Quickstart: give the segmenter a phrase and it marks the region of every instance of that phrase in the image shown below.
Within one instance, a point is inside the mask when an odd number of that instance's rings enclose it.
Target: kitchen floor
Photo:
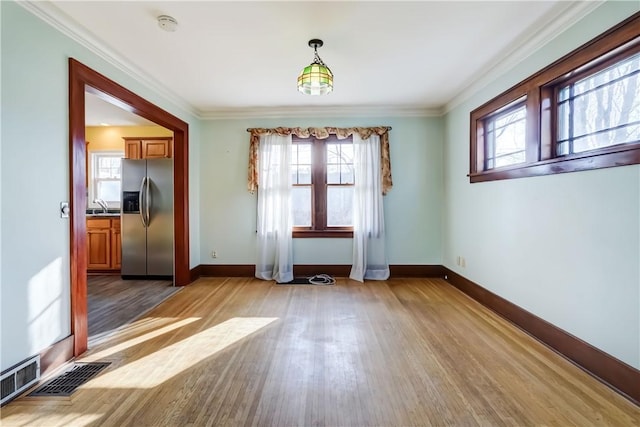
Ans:
[[[159,304],[182,288],[172,286],[172,281],[162,280],[122,280],[120,276],[114,275],[101,275],[99,276],[88,276],[87,283],[88,325],[89,345],[90,347],[122,326],[131,322]]]

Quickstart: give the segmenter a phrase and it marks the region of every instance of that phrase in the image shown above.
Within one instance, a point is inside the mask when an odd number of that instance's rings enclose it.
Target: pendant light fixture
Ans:
[[[304,68],[298,77],[298,91],[310,95],[323,95],[332,92],[333,88],[333,75],[328,66],[326,66],[317,53],[317,48],[323,46],[323,41],[318,39],[313,39],[308,42],[308,45],[314,49],[314,59],[312,63]]]

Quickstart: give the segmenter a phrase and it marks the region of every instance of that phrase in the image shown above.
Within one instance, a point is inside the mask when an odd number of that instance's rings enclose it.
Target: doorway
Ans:
[[[87,178],[85,132],[85,91],[90,92],[108,102],[142,117],[174,132],[174,168],[173,172],[174,184],[174,282],[176,286],[183,286],[191,283],[191,274],[189,266],[189,222],[188,189],[188,124],[97,72],[82,64],[73,58],[69,58],[70,181],[71,222],[70,231],[71,266],[70,270],[71,292],[71,333],[73,337],[73,355],[78,356],[88,349],[87,294],[87,274],[86,208],[87,204],[86,183]]]

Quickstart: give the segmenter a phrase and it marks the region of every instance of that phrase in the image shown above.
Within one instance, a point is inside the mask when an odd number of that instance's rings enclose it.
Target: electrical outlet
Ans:
[[[456,263],[459,267],[461,264],[461,257],[459,256],[458,255],[456,259]]]
[[[216,252],[215,250],[211,252],[211,257],[215,259],[216,257],[217,259],[217,250]]]
[[[466,261],[464,257],[461,257],[461,261],[460,266],[463,268],[467,267],[466,266]]]

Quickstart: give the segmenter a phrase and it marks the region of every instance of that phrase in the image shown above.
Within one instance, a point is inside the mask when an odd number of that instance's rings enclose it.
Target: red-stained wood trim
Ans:
[[[441,265],[390,265],[390,274],[391,278],[406,277],[412,278],[417,277],[442,278],[445,274],[445,268]]]
[[[73,350],[73,355],[78,356],[86,351],[88,338],[87,309],[87,253],[86,230],[86,184],[87,180],[86,159],[85,128],[85,81],[80,75],[82,70],[70,59],[69,64],[69,114],[70,156],[70,180],[71,184],[70,195],[70,276],[71,298],[71,335],[74,341]]]
[[[600,150],[593,150],[579,155],[556,158],[555,142],[557,135],[555,92],[553,88],[584,77],[640,51],[640,11],[598,36],[472,111],[470,115],[470,170],[469,177],[471,183],[554,174],[629,165],[640,163],[640,147],[636,144],[625,144]],[[527,94],[527,159],[525,163],[500,169],[484,170],[483,135],[482,128],[484,119],[518,99]]]
[[[205,264],[196,267],[200,277],[253,277],[255,274],[255,265],[251,264],[238,264],[216,265]]]
[[[73,358],[74,342],[73,334],[44,349],[40,354],[40,362],[41,378],[52,372],[60,366]]]
[[[202,276],[219,277],[253,277],[255,274],[255,265],[251,264],[229,264],[225,265],[200,265],[192,270],[192,281]],[[445,271],[444,267],[440,265],[390,265],[390,271],[391,277],[444,277]],[[318,274],[327,274],[338,277],[348,277],[351,270],[351,265],[299,265],[293,265],[294,276],[312,276]]]
[[[293,238],[353,238],[353,231],[346,229],[332,229],[318,230],[298,229],[294,229],[292,233]]]
[[[610,387],[631,400],[636,404],[640,404],[640,371],[632,367],[550,323],[525,310],[509,301],[489,291],[481,286],[449,269],[445,268],[446,277],[449,283],[474,299],[502,316],[573,362],[578,366],[594,376]]]
[[[70,233],[71,237],[70,253],[71,261],[71,331],[74,337],[74,355],[78,356],[87,350],[88,331],[87,324],[87,288],[86,277],[87,273],[86,234],[86,174],[85,113],[85,91],[91,92],[107,101],[173,131],[174,135],[174,252],[175,264],[174,281],[177,286],[184,286],[191,282],[191,274],[189,262],[188,139],[188,124],[99,73],[82,64],[73,58],[69,58],[69,113],[71,197]]]
[[[196,280],[203,275],[202,272],[202,267],[203,266],[199,265],[190,270],[190,277],[192,282]]]
[[[496,169],[476,174],[470,175],[471,183],[507,179],[520,178],[580,171],[637,164],[640,163],[640,143],[636,144],[628,144],[622,147],[613,147],[596,152],[591,152],[587,154],[561,157],[512,168]]]
[[[348,277],[350,273],[351,269],[351,265],[293,265],[293,272],[295,277],[310,277],[316,275],[323,274],[327,274],[336,277]]]

